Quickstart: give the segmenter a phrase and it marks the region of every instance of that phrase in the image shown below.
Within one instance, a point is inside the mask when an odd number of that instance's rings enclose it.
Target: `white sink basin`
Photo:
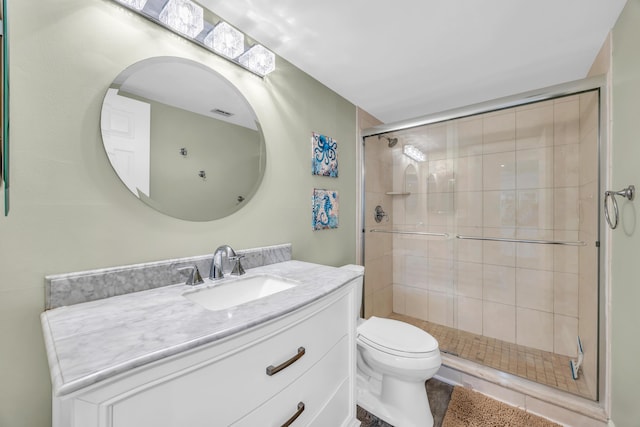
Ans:
[[[260,275],[245,278],[233,279],[222,282],[216,286],[183,294],[184,297],[210,310],[220,310],[265,297],[291,288],[297,285],[297,283],[276,277],[265,275]]]

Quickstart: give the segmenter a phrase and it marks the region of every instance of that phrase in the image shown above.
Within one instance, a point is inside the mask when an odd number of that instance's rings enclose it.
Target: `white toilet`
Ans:
[[[421,329],[403,322],[390,319],[372,317],[367,320],[359,318],[357,330],[357,404],[372,414],[396,427],[433,427],[433,419],[426,394],[425,381],[433,376],[441,366],[441,359],[437,340]],[[364,267],[355,265],[341,267],[364,273]],[[358,298],[362,302],[362,275],[359,279]]]

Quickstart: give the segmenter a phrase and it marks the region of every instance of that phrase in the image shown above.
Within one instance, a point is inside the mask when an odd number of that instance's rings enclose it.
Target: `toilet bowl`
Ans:
[[[375,317],[367,319],[358,319],[357,334],[357,402],[359,406],[381,419],[397,427],[433,427],[433,419],[427,398],[425,382],[437,372],[441,365],[441,359],[437,340],[421,329],[400,321]],[[364,273],[364,267],[350,265],[342,267]],[[361,302],[362,284],[362,276],[359,276],[358,294]]]

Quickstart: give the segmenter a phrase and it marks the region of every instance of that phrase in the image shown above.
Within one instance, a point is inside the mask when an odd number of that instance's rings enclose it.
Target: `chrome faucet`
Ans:
[[[237,255],[235,251],[228,245],[219,246],[214,253],[209,276],[210,279],[215,280],[224,278],[223,255],[226,255],[228,261],[234,263],[230,275],[241,275],[245,274],[244,268],[242,266],[240,260],[245,256],[241,255]]]

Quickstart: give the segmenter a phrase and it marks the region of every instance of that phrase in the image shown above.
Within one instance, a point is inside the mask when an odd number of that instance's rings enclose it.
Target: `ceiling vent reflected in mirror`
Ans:
[[[112,0],[157,24],[177,34],[215,54],[257,75],[263,77],[275,70],[276,57],[274,53],[257,43],[246,46],[244,33],[234,28],[217,17],[210,22],[206,20],[203,16],[213,16],[212,12],[189,0]]]
[[[224,110],[219,109],[215,108],[217,109],[212,109],[211,112],[215,114],[221,115],[225,117],[230,117],[234,115],[235,114]]]

